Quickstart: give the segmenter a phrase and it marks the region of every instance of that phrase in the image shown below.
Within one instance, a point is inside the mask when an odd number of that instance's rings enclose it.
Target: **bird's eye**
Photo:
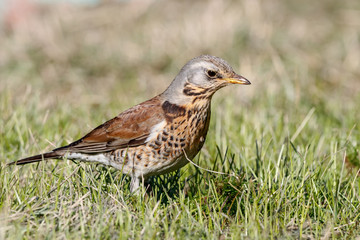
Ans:
[[[206,72],[209,77],[212,78],[216,77],[217,73],[215,71],[211,70],[207,70]]]

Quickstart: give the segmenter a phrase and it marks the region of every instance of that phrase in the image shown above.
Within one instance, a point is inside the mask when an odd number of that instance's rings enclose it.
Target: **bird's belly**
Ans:
[[[163,174],[176,170],[184,166],[195,157],[202,147],[204,143],[209,124],[209,112],[199,119],[194,117],[187,121],[183,121],[182,119],[174,119],[172,123],[159,130],[145,145],[123,149],[116,150],[108,155],[112,158],[110,165],[121,170],[126,174],[133,174],[145,177]]]

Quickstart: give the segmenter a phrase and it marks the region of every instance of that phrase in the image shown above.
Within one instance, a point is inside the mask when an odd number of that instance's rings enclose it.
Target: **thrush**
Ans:
[[[221,88],[233,84],[251,84],[247,79],[235,73],[230,65],[224,60],[214,56],[202,55],[187,62],[166,90],[162,93],[121,113],[117,116],[97,127],[80,139],[66,146],[60,147],[48,152],[18,160],[9,164],[20,165],[50,159],[67,159],[99,163],[111,166],[131,176],[130,190],[133,192],[138,189],[142,180],[154,175],[164,174],[181,168],[197,155],[204,143],[209,127],[211,107],[211,100],[214,93]]]

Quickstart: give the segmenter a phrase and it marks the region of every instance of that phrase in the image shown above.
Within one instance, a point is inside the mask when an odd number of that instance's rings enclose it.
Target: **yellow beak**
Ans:
[[[250,81],[240,75],[236,74],[234,74],[234,76],[230,78],[223,78],[221,79],[230,83],[235,84],[250,85],[251,83]]]

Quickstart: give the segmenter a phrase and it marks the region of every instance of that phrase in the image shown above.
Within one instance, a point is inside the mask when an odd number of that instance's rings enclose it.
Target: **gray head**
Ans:
[[[212,96],[218,89],[231,84],[244,84],[246,85],[251,84],[247,79],[235,73],[230,65],[224,60],[214,56],[206,55],[202,55],[191,60],[182,68],[177,76],[163,94],[166,100],[170,101],[171,103],[184,104],[191,101],[196,96],[202,95],[210,100]]]

